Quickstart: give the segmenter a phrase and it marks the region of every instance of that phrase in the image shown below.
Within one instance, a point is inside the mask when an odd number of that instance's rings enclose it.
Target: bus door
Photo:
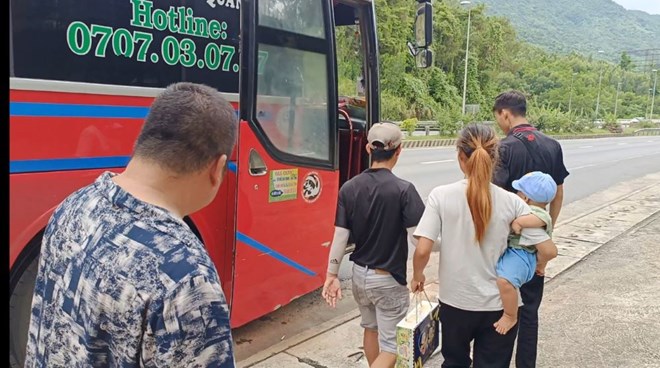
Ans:
[[[379,121],[380,104],[379,97],[379,68],[374,6],[371,1],[359,0],[336,0],[334,4],[334,14],[336,38],[336,46],[338,62],[338,75],[351,78],[356,84],[355,89],[347,89],[345,84],[340,83],[344,88],[339,88],[339,114],[338,118],[340,186],[345,182],[369,167],[369,157],[365,148],[367,141],[366,137],[369,127],[374,123]]]
[[[333,235],[335,207],[338,190],[337,149],[337,107],[334,45],[330,1],[304,0],[293,2],[285,0],[242,0],[240,95],[240,142],[238,150],[237,172],[238,178],[236,240],[232,313],[232,326],[236,327],[268,313],[321,286],[324,280],[328,249]]]

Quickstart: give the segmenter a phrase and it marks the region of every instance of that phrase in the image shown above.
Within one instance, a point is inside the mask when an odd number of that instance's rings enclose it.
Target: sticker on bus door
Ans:
[[[298,177],[298,168],[294,169],[274,170],[270,171],[269,199],[269,203],[287,201],[297,199]]]
[[[308,203],[312,203],[316,201],[319,197],[321,193],[322,185],[320,177],[318,173],[314,172],[308,173],[303,182],[301,193],[304,200]]]

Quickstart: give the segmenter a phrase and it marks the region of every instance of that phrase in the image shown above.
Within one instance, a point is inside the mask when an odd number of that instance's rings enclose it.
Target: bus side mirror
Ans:
[[[432,50],[426,49],[422,49],[420,50],[419,50],[416,56],[416,64],[418,68],[427,68],[431,66],[433,62],[433,54]]]
[[[427,48],[432,44],[433,24],[432,18],[433,14],[433,7],[431,3],[423,0],[418,6],[417,13],[415,20],[415,28],[416,48]]]

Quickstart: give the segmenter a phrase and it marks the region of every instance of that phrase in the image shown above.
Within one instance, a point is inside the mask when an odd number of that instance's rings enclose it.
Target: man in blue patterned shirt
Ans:
[[[234,362],[228,308],[217,272],[205,248],[183,220],[184,216],[201,209],[213,200],[222,181],[228,157],[236,141],[237,121],[233,107],[214,89],[200,84],[178,83],[168,87],[154,101],[135,145],[132,159],[122,174],[104,173],[92,184],[72,194],[56,209],[45,231],[33,301],[25,367],[234,367]]]

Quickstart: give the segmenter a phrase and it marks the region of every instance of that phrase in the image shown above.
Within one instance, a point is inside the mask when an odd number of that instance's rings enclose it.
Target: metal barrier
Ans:
[[[633,135],[640,136],[660,135],[660,128],[644,128],[642,129],[634,130]]]

